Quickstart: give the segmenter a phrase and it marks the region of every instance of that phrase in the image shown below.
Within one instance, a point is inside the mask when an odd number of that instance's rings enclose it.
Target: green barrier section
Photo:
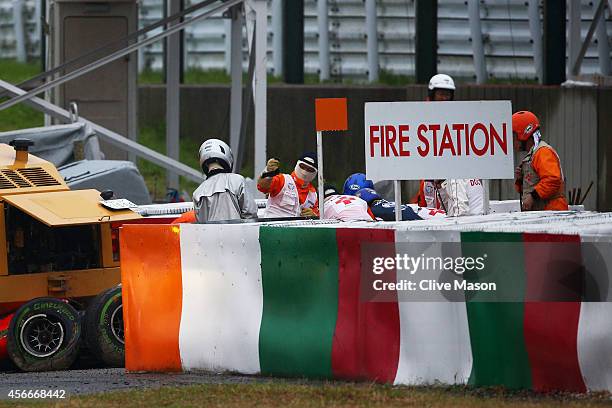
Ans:
[[[499,292],[481,292],[471,297],[466,294],[466,302],[473,360],[473,366],[469,383],[478,386],[502,385],[511,388],[531,388],[532,383],[530,366],[524,338],[524,304],[521,296],[525,290],[526,279],[522,241],[522,234],[512,233],[465,232],[461,234],[463,257],[478,257],[486,254],[485,268],[481,271],[472,271],[464,275],[468,282],[495,282]],[[500,299],[517,299],[513,302],[494,302],[496,296]]]
[[[261,227],[260,234],[263,289],[263,314],[260,332],[259,345],[261,372],[265,374],[289,376],[301,376],[321,378],[332,378],[331,358],[333,337],[336,324],[338,304],[338,259],[336,239],[336,230],[332,228],[300,228],[299,230],[287,228]]]

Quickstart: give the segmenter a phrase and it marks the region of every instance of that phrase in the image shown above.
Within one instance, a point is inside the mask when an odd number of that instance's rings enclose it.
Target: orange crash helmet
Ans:
[[[529,139],[533,134],[536,131],[540,128],[540,124],[539,120],[536,115],[529,111],[518,111],[512,115],[512,129],[514,134],[515,132],[519,141],[525,141]]]

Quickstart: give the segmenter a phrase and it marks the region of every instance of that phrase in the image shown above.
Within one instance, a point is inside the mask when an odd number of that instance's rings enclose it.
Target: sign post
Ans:
[[[401,193],[401,181],[397,180],[394,180],[395,205],[395,215],[396,221],[400,221],[402,220],[401,199],[402,194]]]
[[[484,180],[482,181],[484,192],[484,204],[483,206],[484,214],[489,214],[490,212],[490,180]]]
[[[318,192],[319,214],[319,218],[323,220],[324,210],[324,188],[323,165],[323,156],[322,135],[322,131],[317,129],[317,154],[318,170],[317,174],[318,180]]]
[[[323,152],[322,135],[323,131],[341,131],[348,130],[347,105],[347,98],[317,98],[315,101],[315,113],[317,137],[318,184],[319,218],[324,219],[324,186],[323,163]]]
[[[395,180],[396,219],[400,216],[401,192],[399,180],[424,180],[480,178],[485,189],[485,212],[488,212],[489,179],[512,179],[514,172],[511,116],[512,110],[510,101],[451,101],[447,102],[374,102],[365,104],[365,156],[367,177],[374,181]]]

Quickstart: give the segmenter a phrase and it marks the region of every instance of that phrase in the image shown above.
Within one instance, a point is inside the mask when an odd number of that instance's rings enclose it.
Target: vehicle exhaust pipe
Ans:
[[[28,153],[29,147],[34,145],[34,142],[32,140],[23,138],[18,138],[9,142],[9,145],[14,147],[16,154],[15,161],[18,162],[24,162],[24,163],[28,161]]]

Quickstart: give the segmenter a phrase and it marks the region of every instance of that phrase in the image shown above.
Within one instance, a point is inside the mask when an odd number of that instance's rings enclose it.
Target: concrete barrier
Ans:
[[[612,214],[577,213],[523,213],[441,220],[433,222],[368,223],[298,226],[244,224],[234,225],[126,225],[120,233],[124,312],[126,331],[126,368],[130,371],[177,371],[201,370],[279,376],[363,380],[397,384],[467,384],[547,391],[556,390],[576,392],[612,390],[612,304],[607,293],[612,286]],[[493,281],[500,287],[513,288],[517,297],[511,301],[460,292],[463,297],[451,299],[441,290],[433,290],[433,298],[420,299],[399,290],[385,292],[384,297],[365,297],[364,285],[370,285],[366,249],[377,245],[377,256],[393,257],[407,247],[428,256],[441,257],[459,248],[459,256],[487,254],[486,266],[479,274],[464,277],[471,282]],[[579,293],[568,291],[564,279],[569,267],[587,271],[585,292],[595,293],[601,302],[584,302]],[[384,281],[398,283],[410,278],[409,271],[397,267],[380,275]],[[565,294],[564,299],[540,300],[546,293]]]

